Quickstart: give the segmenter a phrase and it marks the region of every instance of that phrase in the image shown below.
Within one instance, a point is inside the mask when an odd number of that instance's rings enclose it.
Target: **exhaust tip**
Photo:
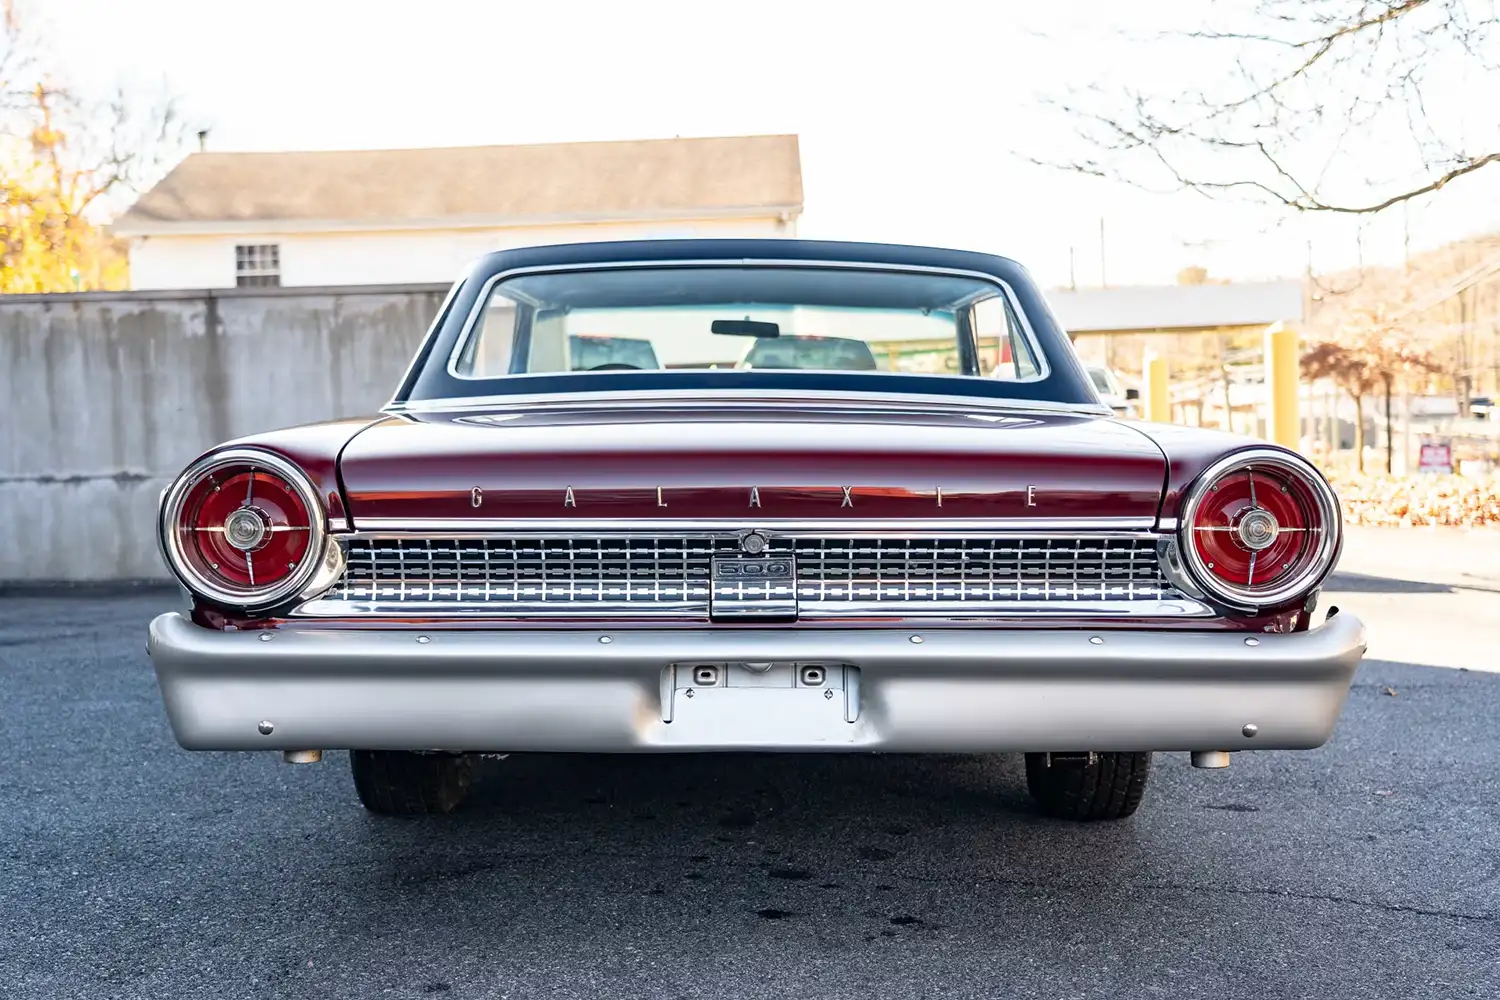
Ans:
[[[1230,755],[1227,751],[1217,750],[1210,751],[1192,751],[1190,757],[1192,766],[1196,768],[1216,769],[1227,768],[1230,764]]]
[[[290,764],[307,764],[320,762],[322,757],[322,750],[289,750],[283,751],[283,762]]]

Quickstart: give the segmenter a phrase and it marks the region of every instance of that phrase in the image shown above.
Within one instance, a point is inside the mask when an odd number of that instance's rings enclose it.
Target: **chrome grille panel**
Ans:
[[[330,592],[298,609],[308,615],[366,614],[532,616],[709,617],[714,557],[744,557],[736,534],[691,535],[381,536],[346,538],[346,572]],[[772,535],[762,556],[794,558],[796,613],[802,618],[866,615],[1151,614],[1204,614],[1208,610],[1177,591],[1161,573],[1155,536],[1071,537],[927,535]]]

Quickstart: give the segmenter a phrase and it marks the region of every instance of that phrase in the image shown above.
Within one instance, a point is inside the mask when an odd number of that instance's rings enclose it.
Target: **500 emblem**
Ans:
[[[795,619],[797,612],[795,561],[791,557],[749,558],[723,556],[713,558],[710,613],[712,619],[754,618]]]
[[[738,579],[789,580],[793,578],[793,562],[789,559],[742,559],[721,557],[714,560],[714,579]]]

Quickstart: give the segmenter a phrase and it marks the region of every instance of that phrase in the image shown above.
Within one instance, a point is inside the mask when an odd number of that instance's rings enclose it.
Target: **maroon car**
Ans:
[[[491,254],[455,287],[384,412],[234,440],[194,461],[162,496],[159,540],[191,607],[152,621],[148,643],[177,740],[189,749],[279,749],[293,762],[348,747],[360,800],[377,813],[448,811],[466,794],[475,754],[554,751],[1024,751],[1029,789],[1046,813],[1083,820],[1125,817],[1138,807],[1154,751],[1188,751],[1197,766],[1224,767],[1232,750],[1315,748],[1329,737],[1366,644],[1361,623],[1332,609],[1314,626],[1316,598],[1341,549],[1340,505],[1323,477],[1298,454],[1251,438],[1113,419],[1025,270],[1003,257],[923,248],[792,241],[665,241],[544,247]],[[913,344],[941,373],[735,365],[749,353],[816,358],[816,352],[773,350],[780,336],[857,341],[888,357]],[[652,366],[576,359],[580,336],[648,342]]]

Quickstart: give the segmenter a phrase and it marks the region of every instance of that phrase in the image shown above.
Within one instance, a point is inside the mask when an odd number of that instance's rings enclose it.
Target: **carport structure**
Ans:
[[[1298,445],[1298,326],[1305,316],[1306,288],[1300,279],[1257,282],[1053,290],[1047,293],[1048,303],[1071,338],[1166,334],[1239,335],[1252,332],[1263,334],[1269,406],[1267,437],[1292,448]],[[1174,357],[1147,349],[1142,364],[1143,413],[1149,420],[1167,421],[1170,414],[1168,371]]]

